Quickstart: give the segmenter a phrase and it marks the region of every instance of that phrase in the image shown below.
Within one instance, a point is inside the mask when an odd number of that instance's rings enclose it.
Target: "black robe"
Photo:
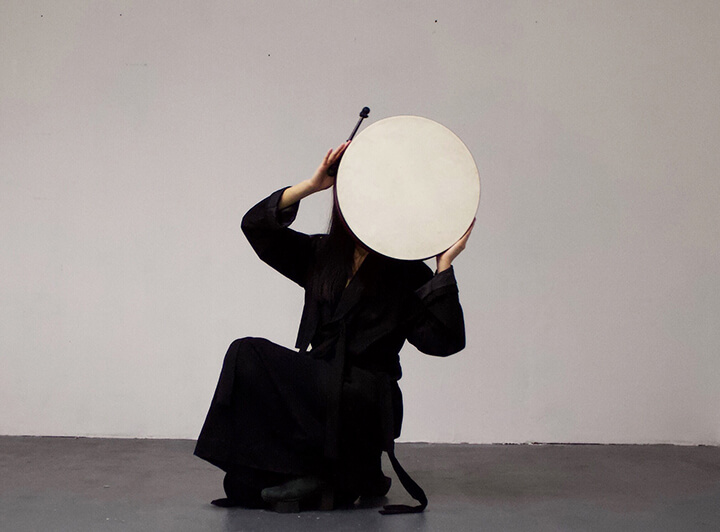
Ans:
[[[243,338],[232,343],[227,353],[213,400],[194,453],[226,471],[236,465],[291,475],[315,474],[332,478],[336,484],[359,493],[378,475],[380,453],[387,450],[394,468],[405,488],[421,502],[420,511],[427,503],[423,492],[399,466],[393,452],[393,441],[400,433],[402,418],[402,398],[397,382],[401,376],[399,352],[406,339],[424,353],[447,357],[465,346],[464,320],[452,267],[435,275],[422,261],[401,261],[370,253],[335,303],[315,297],[316,259],[324,235],[305,235],[289,228],[297,213],[298,203],[282,210],[277,209],[283,188],[256,205],[243,218],[242,229],[260,259],[305,289],[305,301],[295,351],[260,338]]]

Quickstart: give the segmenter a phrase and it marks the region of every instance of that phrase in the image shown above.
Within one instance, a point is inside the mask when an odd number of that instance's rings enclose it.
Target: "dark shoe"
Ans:
[[[239,505],[234,503],[236,502],[228,498],[219,498],[221,499],[216,499],[211,501],[212,505],[224,508],[226,508],[238,506]]]
[[[332,510],[334,506],[333,490],[329,484],[321,479],[312,476],[294,479],[280,485],[263,489],[261,493],[262,499],[268,506],[270,510],[281,513],[295,513],[305,510],[320,510],[325,511]]]
[[[362,487],[361,494],[364,497],[384,497],[388,492],[391,486],[392,482],[391,478],[381,473],[370,481],[369,481]]]
[[[264,508],[265,504],[260,496],[260,492],[263,487],[257,477],[259,473],[248,469],[239,471],[234,470],[227,473],[224,478],[223,483],[226,498],[213,500],[211,504],[222,508],[241,507],[255,509]]]
[[[353,508],[355,503],[360,496],[357,492],[349,491],[338,491],[336,490],[334,494],[334,509],[348,509]]]
[[[223,508],[229,508],[240,507],[248,509],[259,509],[264,507],[264,506],[261,500],[259,504],[256,500],[231,499],[229,498],[221,498],[210,501],[212,505]]]

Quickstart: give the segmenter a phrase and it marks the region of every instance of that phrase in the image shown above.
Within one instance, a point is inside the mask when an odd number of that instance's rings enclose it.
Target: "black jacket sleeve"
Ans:
[[[435,275],[416,290],[415,294],[419,299],[410,328],[408,335],[408,341],[423,353],[436,356],[448,356],[458,352],[465,347],[465,332],[463,312],[459,301],[458,290],[453,267]]]
[[[298,212],[299,202],[282,210],[278,210],[278,204],[285,188],[277,191],[251,208],[243,218],[241,226],[244,233],[259,258],[279,272],[301,286],[305,288],[313,252],[312,237],[288,228],[294,220]]]

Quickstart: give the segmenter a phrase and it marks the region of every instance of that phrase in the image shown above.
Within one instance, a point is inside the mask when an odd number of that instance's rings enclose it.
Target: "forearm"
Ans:
[[[316,190],[310,182],[310,180],[306,180],[286,189],[283,193],[278,204],[278,208],[281,210],[293,205],[308,196],[316,192]]]
[[[316,192],[329,188],[335,183],[335,177],[328,174],[328,170],[332,165],[338,161],[342,154],[349,144],[349,141],[344,143],[334,150],[329,150],[325,156],[322,162],[311,178],[301,182],[285,190],[278,204],[278,209],[282,210],[297,203],[304,198]]]
[[[449,269],[451,267],[452,263],[452,259],[446,258],[448,257],[442,257],[437,259],[437,273],[439,273]]]

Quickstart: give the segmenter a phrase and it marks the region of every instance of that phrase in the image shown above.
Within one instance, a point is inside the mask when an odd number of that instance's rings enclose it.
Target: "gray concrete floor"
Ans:
[[[192,456],[193,442],[185,440],[144,440],[0,437],[0,531],[156,531],[373,530],[384,531],[583,530],[720,531],[720,447],[559,445],[529,445],[513,446],[399,444],[397,453],[402,463],[427,492],[431,503],[424,514],[381,516],[377,511],[383,500],[350,510],[280,515],[265,511],[215,508],[208,501],[222,496],[222,472]],[[387,498],[392,502],[410,502],[396,480]]]

